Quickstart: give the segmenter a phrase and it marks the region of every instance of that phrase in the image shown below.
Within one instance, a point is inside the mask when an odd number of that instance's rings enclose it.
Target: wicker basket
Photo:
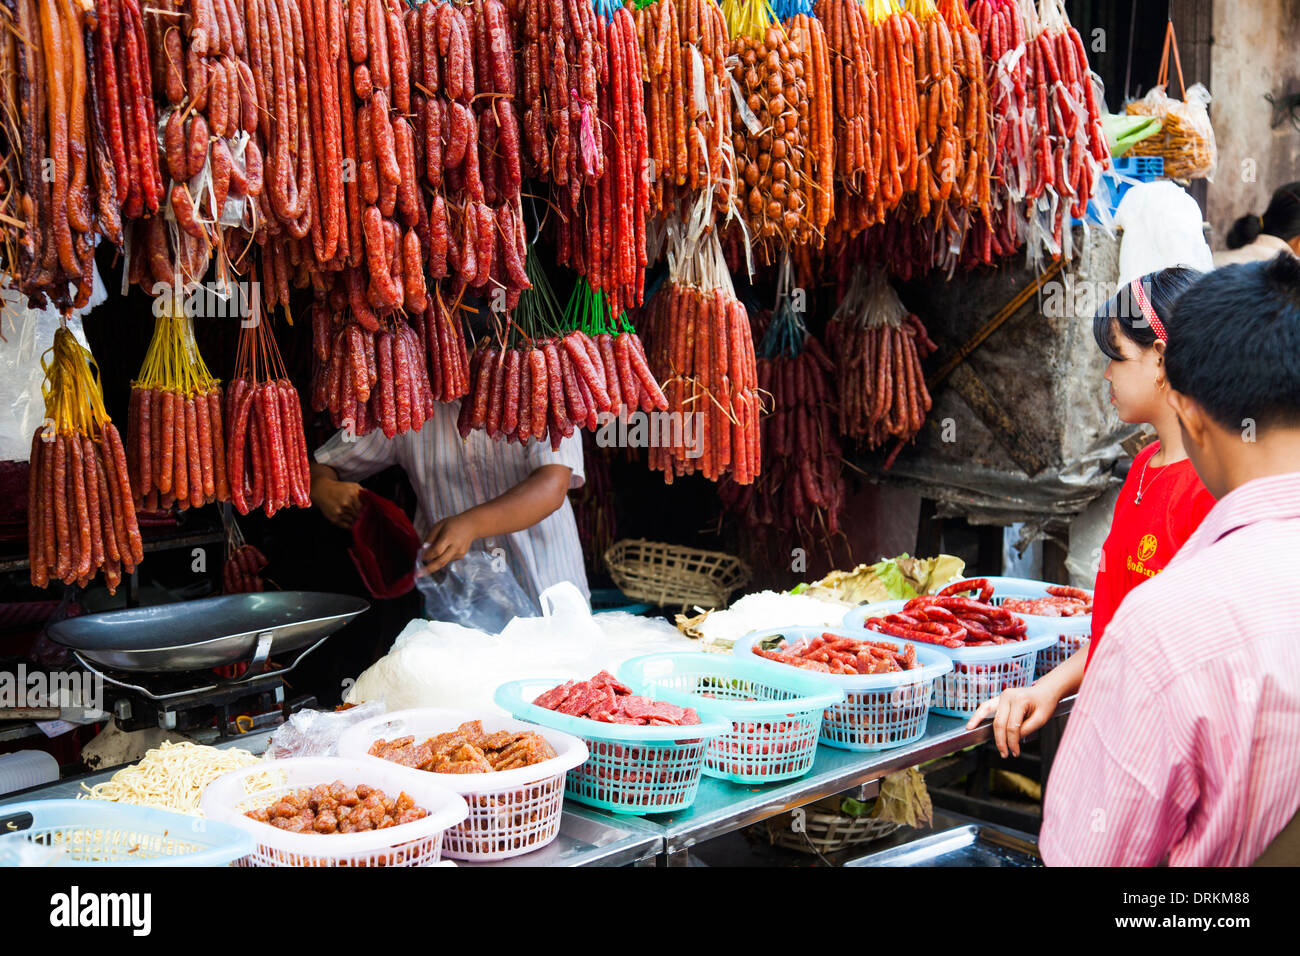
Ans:
[[[899,823],[868,816],[851,816],[814,805],[803,810],[803,831],[795,829],[793,814],[785,813],[764,822],[770,844],[792,850],[822,856],[889,836],[900,827]]]
[[[727,554],[638,539],[626,539],[616,542],[605,554],[605,560],[614,582],[622,592],[632,598],[666,607],[678,606],[683,610],[693,605],[708,609],[726,606],[732,592],[750,581],[750,568],[738,558]]]

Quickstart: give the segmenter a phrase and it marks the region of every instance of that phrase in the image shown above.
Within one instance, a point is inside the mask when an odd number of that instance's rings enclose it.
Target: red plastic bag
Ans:
[[[351,530],[353,543],[348,551],[368,591],[376,600],[399,597],[411,591],[414,586],[414,569],[421,542],[409,518],[394,502],[362,488],[360,510]]]

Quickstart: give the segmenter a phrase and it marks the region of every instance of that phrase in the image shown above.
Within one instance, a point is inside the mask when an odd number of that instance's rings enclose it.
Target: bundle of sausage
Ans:
[[[524,270],[526,240],[520,194],[522,179],[521,132],[515,98],[517,82],[509,15],[499,0],[478,0],[458,8],[438,0],[406,12],[406,25],[411,52],[412,104],[418,173],[431,192],[419,222],[430,276],[438,281],[454,274],[453,299],[465,288],[504,290],[506,307],[512,309],[529,282]]]
[[[821,22],[804,14],[794,15],[782,29],[763,0],[728,0],[726,7],[731,44],[732,81],[739,85],[742,96],[733,102],[732,128],[737,162],[737,191],[746,212],[750,241],[768,263],[776,261],[778,252],[793,243],[821,245],[822,235],[833,214],[834,136],[831,101],[830,66]]]
[[[993,589],[984,578],[956,582],[934,595],[919,596],[908,601],[902,611],[880,617],[867,618],[864,624],[866,628],[893,636],[952,648],[990,646],[1023,641],[1027,635],[1027,624],[1007,609],[990,604]],[[979,598],[962,597],[963,592],[980,591]]]
[[[425,360],[426,348],[413,328],[396,315],[385,321],[385,327],[373,331],[350,319],[346,312],[330,312],[319,303],[313,309],[312,324],[314,353],[312,403],[313,411],[329,410],[334,427],[348,427],[359,437],[379,426],[388,438],[407,431],[419,431],[434,412],[435,397],[429,382]]]
[[[932,405],[920,361],[936,349],[918,317],[907,312],[882,270],[856,269],[847,291],[827,327],[827,341],[835,357],[838,386],[840,432],[875,449],[893,437],[899,444],[886,463],[888,467],[901,445],[915,437]]]
[[[749,485],[763,469],[759,425],[762,409],[760,383],[748,315],[736,297],[716,235],[711,232],[692,241],[688,240],[669,257],[677,266],[645,310],[644,325],[651,344],[650,368],[663,384],[671,422],[681,422],[675,433],[650,446],[650,469],[662,471],[667,484],[676,476],[698,472],[714,482],[729,474],[741,485]]]
[[[123,218],[136,219],[157,213],[164,191],[157,150],[152,70],[146,23],[139,0],[95,0],[92,89],[96,104],[95,112],[101,135],[106,136],[118,204]],[[119,244],[123,241],[118,229],[116,234],[104,233],[106,239]]]
[[[223,568],[223,594],[258,593],[265,591],[265,584],[260,573],[269,562],[259,549],[250,544],[244,544],[231,550]]]
[[[142,366],[140,377],[132,383],[128,420],[128,465],[136,508],[153,512],[176,506],[179,510],[231,499],[226,473],[220,387],[207,369],[197,349],[191,320],[182,315],[158,317],[155,332]]]
[[[6,116],[18,141],[5,143],[7,155],[21,155],[20,163],[8,163],[10,173],[18,173],[22,191],[10,189],[10,213],[22,220],[24,228],[15,234],[14,285],[33,308],[42,308],[48,300],[64,311],[85,306],[91,297],[95,233],[121,238],[121,225],[113,162],[92,102],[95,47],[86,32],[81,4],[75,0],[14,0],[0,51],[5,71],[5,98],[15,111]],[[151,129],[146,118],[139,119],[142,132]],[[133,105],[146,106],[144,98],[132,98]],[[122,32],[135,37],[132,23]],[[76,286],[75,296],[69,293],[69,282]]]
[[[753,653],[760,657],[803,669],[832,674],[856,675],[898,672],[915,669],[919,666],[914,644],[905,644],[901,652],[895,644],[851,639],[828,632],[814,638],[802,637],[791,644],[783,638],[770,647],[762,646],[768,642],[755,643],[752,647]]]
[[[1109,148],[1102,127],[1083,41],[1070,23],[1059,0],[1046,0],[1040,30],[1028,40],[1033,116],[1032,157],[1026,191],[1030,249],[1036,256],[1044,248],[1055,259],[1071,256],[1070,216],[1082,218],[1102,170],[1110,164]]]
[[[596,133],[602,140],[603,174],[584,185],[583,210],[560,223],[558,263],[569,265],[585,275],[591,288],[605,293],[613,315],[619,315],[625,307],[641,305],[644,300],[644,272],[647,261],[645,215],[649,206],[648,147],[640,51],[631,14],[622,6],[612,10],[613,0],[596,0],[595,56],[598,67]]]
[[[77,342],[66,328],[57,329],[51,358],[46,363],[46,422],[33,434],[28,487],[28,553],[31,583],[44,589],[52,579],[84,586],[102,569],[109,592],[114,594],[123,574],[130,574],[144,555],[132,497],[126,454],[120,435],[105,412],[92,357]]]
[[[532,340],[531,344],[502,349],[483,341],[470,358],[471,393],[462,403],[457,427],[464,438],[474,429],[485,429],[491,438],[525,443],[531,438],[550,441],[554,449],[577,428],[597,429],[600,415],[622,408],[667,409],[668,404],[648,366],[639,337],[633,333],[601,334],[594,340],[578,329],[559,337]]]
[[[883,157],[880,123],[887,104],[881,102],[882,90],[876,84],[872,47],[872,31],[866,7],[858,0],[820,0],[816,8],[817,16],[825,26],[827,47],[833,71],[831,75],[837,185],[841,191],[831,229],[836,238],[855,235],[880,219],[886,210],[880,187]]]
[[[645,116],[654,175],[650,189],[651,207],[659,212],[708,187],[714,190],[715,207],[722,212],[729,207],[735,178],[735,153],[732,138],[729,75],[725,63],[728,50],[727,30],[721,9],[714,0],[661,0],[633,11],[640,43],[642,78],[648,86],[645,97]]]
[[[729,483],[720,487],[720,497],[725,507],[744,516],[749,527],[773,526],[785,531],[793,527],[824,530],[829,537],[838,534],[845,493],[841,469],[841,446],[831,425],[833,364],[815,338],[803,332],[801,338],[780,349],[772,350],[772,356],[757,359],[758,387],[773,396],[773,413],[762,420],[763,477],[750,488],[739,488]]]

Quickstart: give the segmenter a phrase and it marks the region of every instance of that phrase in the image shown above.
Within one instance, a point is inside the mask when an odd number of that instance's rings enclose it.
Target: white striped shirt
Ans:
[[[558,464],[571,468],[570,489],[580,488],[585,480],[582,440],[578,434],[563,440],[556,452],[546,443],[530,440],[526,447],[489,438],[484,430],[475,430],[463,441],[456,427],[461,402],[438,403],[436,412],[418,433],[405,432],[390,440],[378,428],[350,442],[340,430],[315,452],[315,461],[334,468],[341,480],[360,481],[396,463],[404,469],[419,498],[414,527],[423,539],[438,520],[461,513],[506,493],[543,465]],[[507,535],[502,539],[481,539],[470,547],[490,552],[499,545],[522,589],[536,602],[541,591],[560,581],[571,581],[589,598],[583,556],[571,503],[566,496],[563,505],[536,525]]]
[[[1111,622],[1089,668],[1048,782],[1039,849],[1050,865],[1155,865],[1167,856],[1171,865],[1218,866],[1251,864],[1300,808],[1300,591],[1295,557],[1300,553],[1300,472],[1249,481],[1220,500],[1162,573],[1130,591]]]

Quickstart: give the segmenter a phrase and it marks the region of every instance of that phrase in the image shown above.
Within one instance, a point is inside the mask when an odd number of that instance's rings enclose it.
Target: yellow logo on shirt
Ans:
[[[1139,562],[1145,562],[1151,559],[1158,549],[1158,540],[1154,534],[1149,533],[1144,535],[1139,544]]]

